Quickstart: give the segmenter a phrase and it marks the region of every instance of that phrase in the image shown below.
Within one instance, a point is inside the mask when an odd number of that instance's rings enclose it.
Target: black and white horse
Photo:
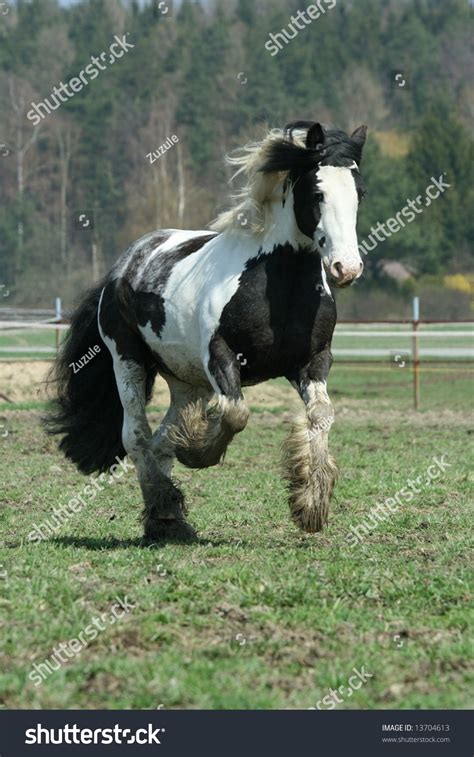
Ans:
[[[359,167],[367,127],[359,127],[352,135],[311,122],[298,121],[281,130],[272,130],[261,142],[247,146],[230,160],[248,179],[236,207],[218,217],[209,231],[158,230],[148,234],[130,246],[101,284],[88,293],[72,317],[71,327],[55,368],[58,391],[55,410],[49,418],[50,432],[63,434],[61,448],[83,473],[105,470],[127,453],[135,464],[144,499],[145,536],[152,541],[191,534],[182,493],[170,477],[175,458],[190,468],[202,468],[218,464],[235,434],[243,430],[249,417],[241,387],[285,376],[303,400],[285,448],[285,469],[292,517],[305,531],[320,531],[327,521],[329,502],[337,471],[328,449],[328,432],[333,418],[326,383],[332,360],[330,348],[337,313],[328,280],[343,288],[363,273],[356,233],[357,206],[364,192]],[[152,434],[145,411],[157,372],[169,383],[170,407],[160,427]],[[77,373],[69,367],[96,345],[102,349]]]

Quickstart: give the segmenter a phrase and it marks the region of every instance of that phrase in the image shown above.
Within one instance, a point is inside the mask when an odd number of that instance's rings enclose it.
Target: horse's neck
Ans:
[[[264,226],[264,231],[262,237],[262,251],[270,251],[279,245],[290,245],[296,249],[311,246],[310,240],[299,231],[294,212],[294,199],[293,192],[289,190],[284,205],[281,198],[277,198],[272,202],[267,204],[265,209]]]

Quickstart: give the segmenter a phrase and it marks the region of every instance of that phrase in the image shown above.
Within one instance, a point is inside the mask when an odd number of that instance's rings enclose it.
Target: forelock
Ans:
[[[323,125],[324,141],[320,153],[321,157],[321,161],[320,165],[329,165],[339,167],[352,167],[354,162],[359,166],[362,155],[362,147],[354,141],[344,132],[338,129],[331,129]]]

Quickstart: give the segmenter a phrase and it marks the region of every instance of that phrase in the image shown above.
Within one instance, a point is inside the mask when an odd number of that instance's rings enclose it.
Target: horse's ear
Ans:
[[[316,123],[307,131],[306,142],[306,146],[308,149],[315,150],[324,143],[324,133],[322,127],[320,123]]]
[[[307,131],[313,126],[315,122],[313,121],[298,120],[290,123],[285,126],[284,131],[285,137],[288,141],[293,142],[293,131],[300,129],[304,129]]]
[[[366,138],[367,130],[367,125],[360,125],[351,135],[351,140],[355,142],[359,147],[362,151]]]

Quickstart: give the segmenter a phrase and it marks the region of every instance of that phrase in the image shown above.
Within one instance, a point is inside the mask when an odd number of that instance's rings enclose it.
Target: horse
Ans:
[[[333,414],[326,383],[332,362],[331,341],[336,322],[336,306],[330,284],[345,288],[361,276],[363,268],[356,235],[357,208],[365,192],[359,169],[367,127],[362,125],[351,134],[313,121],[295,121],[280,129],[269,129],[261,141],[248,144],[227,159],[245,179],[231,209],[221,213],[206,230],[155,230],[129,246],[102,281],[84,296],[71,318],[70,328],[53,369],[57,395],[45,422],[50,434],[61,434],[60,449],[83,473],[104,472],[127,454],[135,466],[144,502],[144,537],[147,542],[198,538],[188,520],[184,496],[171,474],[175,459],[190,468],[203,468],[220,464],[233,437],[244,430],[250,415],[241,389],[277,377],[286,377],[301,399],[285,447],[283,466],[291,517],[305,532],[319,532],[327,525],[330,500],[338,471],[327,445]],[[170,407],[154,434],[145,415],[157,373],[168,383]],[[93,347],[99,347],[91,361],[75,373],[69,368]]]

